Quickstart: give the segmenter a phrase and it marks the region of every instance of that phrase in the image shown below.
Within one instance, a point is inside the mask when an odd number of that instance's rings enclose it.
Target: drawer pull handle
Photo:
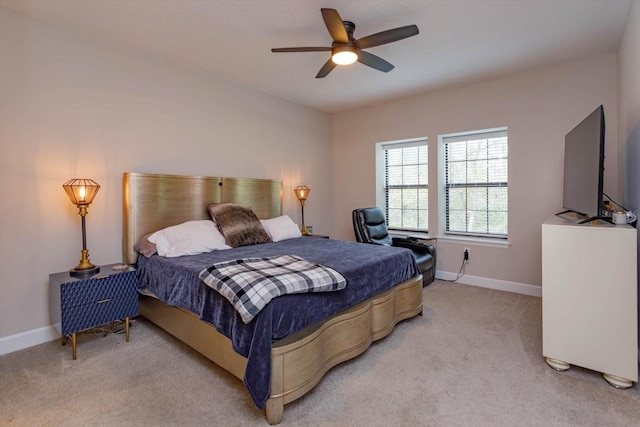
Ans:
[[[110,301],[110,298],[104,298],[106,299],[99,300],[95,303],[100,304],[105,303]]]

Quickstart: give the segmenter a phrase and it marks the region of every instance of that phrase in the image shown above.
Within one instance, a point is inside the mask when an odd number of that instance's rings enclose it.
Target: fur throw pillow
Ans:
[[[227,245],[234,247],[273,242],[264,228],[251,208],[230,203],[209,204],[208,210],[213,220],[224,237]]]

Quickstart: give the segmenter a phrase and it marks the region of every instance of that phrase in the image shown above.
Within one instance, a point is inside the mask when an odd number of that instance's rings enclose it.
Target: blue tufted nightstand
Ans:
[[[129,342],[129,318],[138,314],[136,270],[131,267],[125,270],[113,270],[113,267],[120,264],[112,264],[101,267],[98,274],[84,278],[73,277],[67,272],[50,274],[49,280],[51,321],[61,335],[64,344],[67,335],[71,334],[73,359],[76,359],[76,332],[91,328],[120,319],[125,319],[125,329],[126,341]]]

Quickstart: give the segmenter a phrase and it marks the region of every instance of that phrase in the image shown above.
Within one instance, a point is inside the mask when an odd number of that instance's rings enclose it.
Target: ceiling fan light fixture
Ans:
[[[414,25],[409,25],[379,32],[357,39],[353,35],[356,25],[351,21],[343,21],[336,9],[320,8],[325,25],[331,36],[332,40],[331,47],[327,46],[292,47],[271,49],[272,52],[308,52],[331,51],[331,57],[322,65],[315,78],[324,78],[338,65],[347,65],[358,61],[364,65],[385,73],[390,71],[394,68],[393,64],[373,54],[366,51],[366,49],[398,41],[419,34],[418,26]]]
[[[348,45],[336,47],[332,50],[332,61],[339,65],[348,65],[353,63],[357,61],[358,57],[355,47]]]

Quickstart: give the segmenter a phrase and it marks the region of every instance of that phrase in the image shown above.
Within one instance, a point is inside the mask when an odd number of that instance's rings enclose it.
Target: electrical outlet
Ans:
[[[470,259],[470,249],[468,248],[464,248],[464,260],[467,261]]]

